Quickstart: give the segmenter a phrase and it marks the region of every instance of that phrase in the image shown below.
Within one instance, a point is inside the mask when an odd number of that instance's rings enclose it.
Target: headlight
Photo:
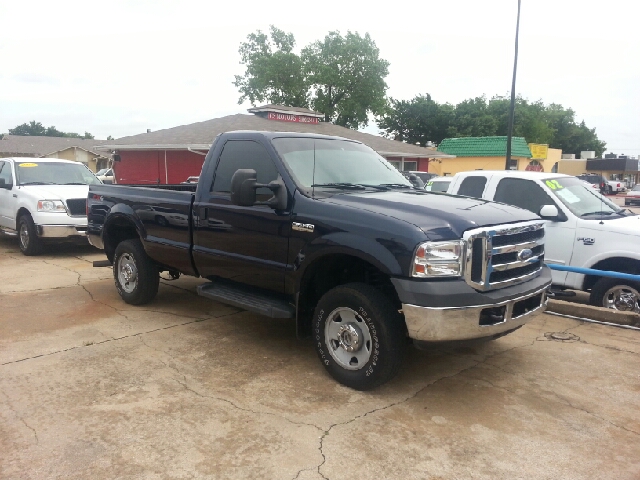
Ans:
[[[57,200],[41,200],[37,202],[37,208],[38,212],[43,212],[56,213],[54,212],[62,213],[66,213],[66,209],[64,205],[61,201]]]
[[[418,246],[414,259],[412,271],[412,277],[425,278],[441,276],[460,276],[462,273],[462,267],[464,252],[464,243],[461,239],[457,241],[437,242],[426,242]]]

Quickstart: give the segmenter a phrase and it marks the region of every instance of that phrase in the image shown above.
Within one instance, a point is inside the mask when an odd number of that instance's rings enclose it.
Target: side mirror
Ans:
[[[539,216],[544,219],[546,219],[553,220],[553,219],[557,220],[558,219],[560,215],[557,206],[553,205],[544,205],[541,209],[539,213]]]
[[[0,188],[4,189],[11,190],[13,186],[11,183],[7,184],[5,179],[1,178],[0,179]]]
[[[261,184],[257,183],[257,174],[255,170],[251,169],[239,169],[233,175],[231,181],[231,199],[232,203],[242,206],[265,205],[277,210],[282,210],[286,209],[287,203],[287,192],[286,187],[280,175],[277,180],[272,181],[268,184]],[[259,188],[269,188],[273,193],[273,197],[264,202],[257,202],[256,190]]]

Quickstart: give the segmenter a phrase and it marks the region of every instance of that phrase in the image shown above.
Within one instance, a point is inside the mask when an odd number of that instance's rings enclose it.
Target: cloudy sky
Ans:
[[[249,104],[237,105],[239,95],[232,83],[235,74],[243,73],[237,48],[250,32],[260,29],[267,31],[270,24],[293,33],[300,49],[331,30],[369,32],[390,64],[388,95],[398,99],[409,99],[418,94],[430,93],[436,101],[456,103],[468,97],[506,95],[510,90],[517,0],[479,0],[368,2],[332,1],[207,2],[152,0],[72,1],[0,0],[0,133],[32,119],[65,131],[90,132],[98,138],[120,137],[247,111]],[[522,0],[517,92],[527,98],[570,107],[607,142],[609,151],[640,156],[640,24],[631,1]],[[378,129],[373,123],[366,130],[375,134]]]

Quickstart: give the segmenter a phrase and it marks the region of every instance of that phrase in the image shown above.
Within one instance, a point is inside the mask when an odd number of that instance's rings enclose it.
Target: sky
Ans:
[[[91,132],[97,139],[116,138],[244,112],[251,104],[238,104],[239,93],[232,83],[235,75],[244,73],[237,50],[248,34],[274,26],[294,34],[298,50],[332,31],[369,33],[380,49],[380,56],[390,62],[387,95],[400,100],[428,93],[438,102],[456,103],[470,97],[508,95],[511,87],[517,0],[397,1],[393,3],[327,0],[318,3],[282,0],[233,2],[144,0],[76,1],[0,0],[0,134],[32,119],[66,132]],[[583,121],[607,142],[607,151],[640,156],[640,28],[636,7],[627,0],[522,0],[516,93],[531,100],[560,104],[575,111],[577,121]],[[374,121],[364,131],[379,133]]]

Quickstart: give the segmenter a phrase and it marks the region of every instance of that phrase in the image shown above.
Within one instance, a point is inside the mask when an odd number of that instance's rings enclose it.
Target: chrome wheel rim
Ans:
[[[27,249],[29,244],[29,233],[28,229],[27,224],[23,222],[20,226],[20,233],[19,231],[20,241],[21,246],[23,249]]]
[[[372,350],[372,340],[369,328],[364,319],[353,310],[345,307],[339,307],[330,313],[325,324],[324,334],[327,347],[332,358],[343,368],[349,370],[358,370],[364,367],[370,359]]]
[[[604,307],[620,311],[631,311],[636,313],[640,313],[640,293],[635,289],[626,285],[619,285],[611,288],[603,295],[603,305]]]
[[[138,280],[138,270],[134,259],[132,255],[128,253],[125,253],[119,257],[117,267],[118,281],[123,290],[127,293],[132,293],[137,286]]]

